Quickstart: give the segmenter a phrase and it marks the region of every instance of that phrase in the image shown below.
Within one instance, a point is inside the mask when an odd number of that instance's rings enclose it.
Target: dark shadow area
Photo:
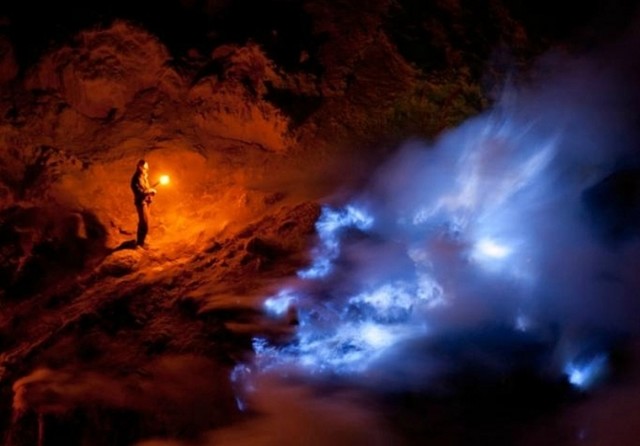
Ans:
[[[246,0],[228,2],[228,6],[212,16],[210,25],[215,34],[214,42],[220,43],[229,42],[244,44],[248,39],[262,46],[269,57],[273,59],[276,65],[288,71],[303,71],[318,74],[323,70],[316,56],[323,39],[315,33],[312,18],[305,10],[305,2],[298,1],[268,0],[264,1]],[[300,56],[306,53],[306,57]]]
[[[132,250],[136,249],[136,240],[134,239],[130,239],[132,240],[127,240],[123,242],[119,245],[111,250],[111,252],[115,252],[123,250]]]
[[[5,33],[9,35],[17,48],[16,55],[21,67],[29,66],[51,47],[66,42],[79,31],[94,25],[106,25],[116,18],[128,19],[136,23],[141,23],[165,41],[173,51],[181,52],[200,42],[206,41],[205,37],[204,16],[183,8],[178,0],[171,0],[130,2],[124,0],[89,2],[80,3],[69,0],[54,2],[39,0],[30,0],[22,2],[3,2],[0,6],[0,14],[9,18],[9,26],[5,27]]]
[[[583,192],[582,201],[585,207],[595,233],[605,242],[623,242],[638,235],[640,231],[640,168],[630,168],[619,170],[610,174],[595,185]]]
[[[382,415],[390,430],[398,435],[402,445],[481,445],[504,446],[530,443],[523,440],[533,428],[590,398],[590,391],[572,385],[568,376],[553,370],[553,358],[561,348],[560,340],[552,328],[546,333],[527,333],[502,325],[491,324],[473,328],[445,333],[432,339],[410,341],[367,373],[368,378],[357,377],[354,382],[339,376],[313,383],[318,394],[325,395],[360,386],[375,402],[376,412]],[[631,351],[628,336],[600,333],[591,340],[596,351],[604,350],[609,352],[610,365],[608,376],[611,381],[637,367],[630,360]],[[573,444],[570,440],[551,444]]]
[[[0,212],[0,288],[4,291],[3,295],[8,298],[23,298],[44,291],[48,288],[59,286],[83,270],[92,266],[107,253],[105,249],[106,229],[94,214],[85,210],[79,212],[51,207],[15,205]]]
[[[441,360],[443,356],[456,366],[438,385],[438,391],[408,391],[386,394],[382,399],[382,405],[394,430],[400,432],[405,444],[464,445],[468,444],[497,445],[533,444],[526,440],[536,426],[544,425],[592,396],[589,391],[571,385],[568,376],[550,374],[551,364],[550,358],[558,347],[558,343],[542,341],[532,336],[499,327],[485,327],[441,339],[435,347]],[[606,336],[599,341],[608,346],[610,354],[609,380],[629,372],[631,365],[628,360],[630,352],[625,339]],[[556,426],[555,436],[572,435],[571,431]],[[550,438],[548,444],[574,444],[572,438],[565,438],[559,443]]]
[[[612,37],[628,27],[638,9],[639,4],[637,0],[614,0],[610,1],[594,0],[583,1],[578,4],[569,3],[563,4],[550,0],[531,2],[524,0],[505,0],[504,4],[508,7],[515,19],[519,20],[530,30],[530,34],[538,39],[549,41],[567,40],[574,41],[579,38],[583,44],[592,41],[601,41],[603,36]]]
[[[323,98],[319,96],[310,96],[300,95],[286,89],[280,89],[269,85],[268,93],[263,98],[270,102],[291,117],[291,126],[294,128],[298,127],[305,123],[310,116],[320,108],[323,102]]]
[[[196,49],[207,56],[212,48],[223,43],[235,43],[244,44],[250,40],[263,46],[268,55],[280,66],[286,69],[317,72],[321,69],[314,56],[301,60],[301,53],[315,55],[321,42],[314,34],[311,17],[305,10],[302,1],[257,1],[249,0],[218,3],[216,7],[212,7],[214,2],[182,2],[178,0],[143,1],[133,2],[123,0],[88,2],[79,3],[69,0],[51,3],[43,0],[29,0],[21,2],[3,2],[0,6],[0,16],[8,17],[10,23],[0,29],[9,36],[16,46],[16,55],[21,67],[30,66],[49,48],[66,42],[81,30],[94,25],[106,26],[116,18],[125,19],[144,26],[166,44],[174,56],[185,55],[189,49]]]

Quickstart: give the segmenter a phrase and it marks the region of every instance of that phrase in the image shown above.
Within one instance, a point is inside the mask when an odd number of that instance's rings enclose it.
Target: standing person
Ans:
[[[137,162],[136,170],[133,175],[131,181],[131,186],[134,196],[134,202],[138,216],[138,221],[136,245],[143,248],[147,248],[145,241],[149,228],[150,212],[149,207],[152,201],[152,197],[156,194],[156,190],[149,185],[148,175],[149,165],[143,158]]]

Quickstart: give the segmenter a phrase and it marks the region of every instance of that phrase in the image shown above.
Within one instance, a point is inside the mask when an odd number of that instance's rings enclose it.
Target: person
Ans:
[[[136,242],[136,246],[146,248],[145,240],[149,230],[150,212],[149,208],[152,201],[152,197],[156,194],[156,190],[150,186],[148,175],[149,165],[143,158],[137,162],[136,170],[133,175],[131,181],[131,187],[134,197],[134,202],[138,216],[138,222]]]

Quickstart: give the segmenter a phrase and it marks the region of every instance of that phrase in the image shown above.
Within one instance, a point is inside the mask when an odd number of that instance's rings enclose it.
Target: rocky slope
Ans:
[[[0,271],[2,310],[0,317],[2,429],[5,444],[129,444],[150,437],[189,437],[238,418],[229,372],[251,349],[251,338],[257,334],[283,340],[293,333],[292,319],[272,320],[261,311],[264,297],[306,261],[320,207],[311,201],[329,191],[321,166],[329,164],[323,150],[302,153],[301,139],[313,141],[317,123],[302,127],[266,98],[275,91],[320,96],[323,88],[316,77],[281,71],[256,43],[220,45],[208,56],[192,53],[178,63],[159,40],[143,28],[118,19],[110,24],[81,31],[67,43],[50,50],[19,75],[10,40],[3,40],[0,139],[1,152]],[[172,182],[160,191],[154,203],[149,250],[134,250],[130,244],[137,224],[128,183],[138,158],[149,160],[153,181],[159,174],[170,174]],[[317,174],[302,171],[304,163],[318,161]],[[408,77],[411,71],[399,57],[397,61]]]
[[[480,79],[488,65],[495,82],[505,74],[499,64],[486,64],[498,42],[513,42],[514,52],[532,50],[525,28],[497,1],[480,10],[490,16],[470,28],[475,19],[466,2],[442,1],[414,15],[415,2],[375,1],[356,7],[354,2],[311,0],[303,2],[270,2],[258,23],[240,20],[250,2],[185,2],[190,18],[207,10],[209,23],[219,26],[207,38],[179,51],[176,37],[164,41],[136,21],[110,17],[88,23],[75,22],[50,45],[28,46],[17,21],[0,19],[0,433],[4,444],[129,445],[152,437],[191,439],[247,416],[239,412],[229,371],[251,352],[251,338],[256,334],[284,342],[295,330],[295,314],[275,320],[262,312],[263,299],[307,261],[321,203],[366,180],[369,171],[395,143],[408,136],[432,136],[483,108],[489,101]],[[171,184],[160,189],[153,205],[149,250],[130,249],[137,222],[128,183],[139,158],[148,159],[153,180],[163,173],[171,176]],[[162,15],[174,11],[163,3]],[[415,48],[429,41],[424,53]]]

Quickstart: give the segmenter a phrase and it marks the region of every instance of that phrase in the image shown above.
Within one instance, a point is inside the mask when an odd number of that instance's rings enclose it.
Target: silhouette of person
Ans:
[[[146,248],[145,240],[149,230],[150,212],[149,208],[152,201],[152,197],[156,194],[156,190],[149,184],[148,175],[149,165],[143,158],[137,162],[136,170],[133,175],[131,181],[131,187],[134,197],[134,202],[138,216],[138,222],[136,242],[136,246]]]

